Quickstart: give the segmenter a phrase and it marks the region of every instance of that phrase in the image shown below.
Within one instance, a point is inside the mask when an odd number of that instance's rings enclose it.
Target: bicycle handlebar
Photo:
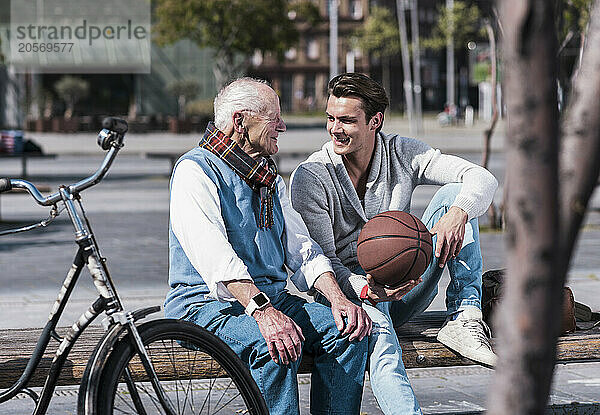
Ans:
[[[105,150],[109,150],[102,163],[96,172],[90,176],[74,184],[67,186],[71,194],[75,194],[84,190],[96,184],[102,180],[110,167],[120,149],[123,145],[124,135],[128,128],[127,122],[121,119],[110,117],[103,120],[103,129],[98,136],[98,144]],[[14,188],[18,188],[27,190],[37,203],[43,206],[49,206],[53,205],[62,199],[60,191],[44,197],[40,192],[35,185],[25,180],[2,178],[0,181],[0,193]]]

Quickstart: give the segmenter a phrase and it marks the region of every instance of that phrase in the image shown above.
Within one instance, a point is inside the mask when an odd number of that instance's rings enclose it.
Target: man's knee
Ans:
[[[448,208],[455,202],[456,197],[460,192],[462,187],[462,183],[450,183],[440,187],[432,199],[431,203],[440,206],[445,206]]]

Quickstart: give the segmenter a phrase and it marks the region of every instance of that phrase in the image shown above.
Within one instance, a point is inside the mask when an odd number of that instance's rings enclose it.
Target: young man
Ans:
[[[451,278],[446,297],[448,318],[437,339],[461,355],[488,366],[493,366],[496,358],[489,344],[489,332],[481,316],[481,289],[482,261],[479,243],[477,218],[487,210],[498,183],[487,170],[454,156],[444,155],[422,142],[394,134],[388,135],[380,132],[388,99],[382,87],[364,74],[348,73],[333,78],[328,85],[327,128],[331,140],[299,166],[292,175],[291,186],[292,205],[302,216],[311,235],[331,261],[340,287],[349,298],[359,298],[373,322],[373,331],[369,340],[370,377],[374,393],[385,414],[421,413],[401,359],[401,350],[393,328],[426,309],[437,293],[437,286],[444,266],[448,266]],[[368,219],[383,211],[392,210],[409,211],[413,189],[420,184],[443,185],[432,199],[422,219],[434,235],[435,258],[419,281],[412,281],[394,290],[378,285],[361,269],[356,256],[358,234]]]
[[[301,217],[291,208],[282,178],[277,175],[269,156],[277,152],[277,136],[287,129],[280,116],[279,97],[265,82],[243,77],[223,88],[215,99],[215,122],[209,124],[200,144],[179,159],[172,175],[170,210],[170,259],[169,282],[171,287],[165,303],[165,316],[194,322],[210,330],[227,343],[248,366],[272,414],[299,414],[297,372],[302,353],[307,350],[315,356],[311,396],[312,414],[355,414],[359,412],[367,350],[366,335],[370,332],[371,322],[365,312],[347,299],[337,285],[330,262],[310,238]],[[291,279],[300,290],[316,289],[331,301],[331,308],[290,295],[285,289],[287,278],[286,266],[294,273]]]

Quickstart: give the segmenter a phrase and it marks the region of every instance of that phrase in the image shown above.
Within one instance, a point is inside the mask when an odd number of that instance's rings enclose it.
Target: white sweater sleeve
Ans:
[[[237,301],[223,283],[224,281],[243,280],[252,280],[245,265],[233,249],[227,238],[226,228],[221,213],[220,201],[216,186],[197,163],[190,160],[183,160],[176,167],[171,184],[170,217],[171,228],[187,257],[209,287],[210,292],[209,297],[222,301]]]
[[[278,177],[278,192],[285,223],[284,239],[286,255],[286,264],[293,273],[291,279],[295,286],[301,291],[307,291],[312,289],[317,278],[322,274],[326,272],[333,272],[330,260],[324,255],[322,250],[318,244],[310,238],[308,230],[300,214],[293,209],[287,194],[287,190],[284,182],[280,175]]]

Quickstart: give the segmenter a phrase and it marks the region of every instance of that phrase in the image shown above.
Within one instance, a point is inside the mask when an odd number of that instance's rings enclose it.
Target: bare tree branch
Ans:
[[[491,153],[491,141],[499,116],[497,101],[497,68],[496,47],[496,43],[494,31],[490,22],[486,20],[485,26],[490,44],[491,76],[491,84],[492,92],[491,96],[492,104],[492,120],[489,128],[484,131],[484,149],[482,162],[482,166],[487,169]],[[493,200],[488,209],[488,214],[490,226],[493,229],[497,229],[499,225],[496,212],[496,208]]]
[[[494,32],[490,22],[486,22],[485,26],[490,44],[491,75],[491,84],[492,92],[491,96],[492,104],[492,118],[490,126],[484,133],[484,151],[482,165],[486,169],[488,166],[491,150],[491,138],[494,132],[499,115],[497,101],[497,95],[496,91],[497,87],[497,70],[496,49],[496,45]]]
[[[557,55],[560,56],[566,47],[569,42],[570,42],[574,35],[574,34],[573,30],[569,30],[569,31],[565,37],[558,50]]]

